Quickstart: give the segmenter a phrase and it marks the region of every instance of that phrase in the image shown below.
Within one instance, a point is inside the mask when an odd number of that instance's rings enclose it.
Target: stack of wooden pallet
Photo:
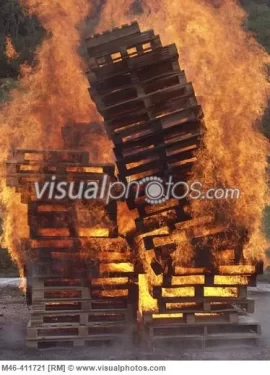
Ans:
[[[239,320],[239,308],[241,313],[253,311],[253,303],[247,299],[246,286],[255,284],[258,267],[249,264],[244,266],[243,249],[247,236],[244,230],[238,231],[225,229],[215,224],[214,218],[200,226],[196,227],[190,211],[188,201],[175,199],[162,193],[166,191],[164,187],[170,176],[174,182],[182,181],[186,182],[190,178],[193,165],[196,161],[196,151],[203,146],[202,137],[204,133],[203,114],[200,106],[197,102],[192,85],[188,81],[178,62],[178,54],[176,45],[162,46],[159,36],[154,34],[153,30],[141,32],[136,22],[101,34],[97,34],[86,40],[89,56],[89,67],[88,78],[91,86],[90,95],[104,119],[106,131],[113,143],[119,179],[126,183],[131,181],[143,184],[138,196],[134,190],[126,201],[129,208],[137,210],[138,214],[136,221],[136,238],[142,242],[143,249],[152,257],[151,263],[152,271],[157,276],[163,276],[163,281],[156,284],[152,282],[153,277],[148,274],[149,291],[158,304],[155,313],[143,311],[145,330],[150,341],[194,338],[204,343],[216,339],[257,338],[260,328],[258,324],[252,324]],[[180,244],[184,236],[192,249],[193,257],[188,265],[180,260],[186,254],[179,254]],[[161,196],[149,198],[146,189],[152,182],[160,186]]]
[[[7,184],[21,193],[22,201],[28,205],[28,221],[30,232],[29,238],[23,241],[25,258],[27,266],[28,298],[32,303],[32,314],[27,331],[27,345],[31,347],[40,347],[56,345],[67,345],[82,346],[89,342],[110,342],[114,340],[122,341],[131,339],[136,320],[137,300],[136,293],[137,287],[131,252],[123,239],[118,238],[117,227],[117,209],[116,202],[107,203],[100,200],[87,200],[81,197],[73,199],[69,195],[58,199],[51,192],[53,182],[56,188],[58,183],[73,184],[77,189],[81,183],[100,182],[106,173],[108,184],[114,177],[114,165],[90,165],[88,152],[80,152],[63,150],[57,151],[15,150],[10,156],[7,166],[8,177]],[[40,190],[47,181],[51,183],[42,198],[38,199],[33,183],[40,183]]]
[[[187,345],[187,341],[193,345],[204,347],[214,345],[223,341],[227,344],[237,341],[248,340],[256,341],[260,334],[260,325],[245,315],[254,312],[254,301],[247,298],[247,286],[256,286],[256,279],[254,275],[257,271],[255,267],[247,266],[240,268],[236,266],[222,266],[217,269],[216,274],[205,274],[204,268],[189,268],[175,267],[169,284],[167,277],[163,279],[162,285],[154,286],[151,293],[157,304],[155,312],[143,312],[145,341],[153,345],[167,341],[171,343],[177,341]]]
[[[140,181],[144,178],[147,185],[153,176],[163,179],[154,181],[161,184],[165,193],[165,184],[169,177],[175,177],[179,181],[186,181],[190,175],[192,166],[196,159],[195,152],[201,144],[201,138],[204,132],[203,117],[201,108],[198,104],[191,84],[187,82],[184,71],[179,68],[177,48],[174,44],[163,48],[159,37],[151,30],[141,33],[137,22],[114,30],[110,33],[98,34],[86,40],[90,59],[89,63],[90,69],[88,76],[91,85],[90,93],[104,119],[105,127],[109,136],[115,145],[114,150],[120,180],[126,183],[132,181]],[[151,205],[144,199],[148,196],[142,186],[139,197],[135,188],[126,201],[130,209],[136,208],[138,212],[136,223],[138,233],[147,233],[160,228],[164,225],[169,226],[173,229],[175,224],[190,219],[190,215],[187,209],[188,204],[186,200],[170,199],[160,204]]]

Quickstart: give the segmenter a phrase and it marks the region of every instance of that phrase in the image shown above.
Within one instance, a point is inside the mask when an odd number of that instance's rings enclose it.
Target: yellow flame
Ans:
[[[237,288],[215,287],[204,287],[204,296],[207,297],[236,297],[238,292],[238,290]]]
[[[194,297],[195,295],[195,288],[193,287],[186,287],[184,288],[166,288],[162,289],[162,296],[165,297]]]
[[[172,285],[177,285],[194,284],[204,284],[205,280],[205,276],[201,275],[196,275],[198,276],[173,276],[172,279]]]
[[[214,278],[214,283],[217,284],[221,284],[228,285],[232,284],[243,285],[247,285],[248,283],[248,278],[245,276],[224,276],[216,275]]]

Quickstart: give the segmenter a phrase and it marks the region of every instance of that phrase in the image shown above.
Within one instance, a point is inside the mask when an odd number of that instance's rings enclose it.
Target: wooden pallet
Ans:
[[[20,187],[24,190],[32,187],[32,193],[34,190],[34,183],[44,183],[47,181],[55,181],[56,184],[62,182],[70,182],[72,181],[78,185],[79,182],[94,182],[99,184],[99,191],[101,188],[100,184],[104,182],[106,187],[110,181],[114,180],[114,165],[99,165],[101,166],[93,165],[80,166],[77,164],[64,164],[55,162],[54,164],[38,163],[27,164],[18,162],[17,161],[13,162],[7,161],[7,185],[11,187]],[[107,176],[105,180],[105,175]]]
[[[185,275],[166,277],[165,275],[163,278],[163,282],[161,286],[153,287],[154,289],[159,287],[165,288],[167,287],[172,289],[182,287],[191,287],[195,285],[199,285],[207,287],[225,287],[252,286],[256,286],[256,274],[248,275],[250,274],[229,275],[217,274],[208,272],[195,274],[195,272],[189,274],[190,269],[187,269],[187,273]]]
[[[180,84],[166,88],[162,90],[158,90],[146,95],[142,95],[138,96],[133,99],[127,100],[124,96],[124,100],[110,106],[100,105],[102,104],[97,105],[98,110],[101,112],[105,120],[109,118],[114,120],[126,112],[133,112],[134,110],[138,110],[146,108],[150,108],[157,106],[161,106],[166,105],[166,102],[172,100],[180,98],[184,101],[194,96],[194,91],[191,83],[183,85]]]
[[[126,59],[128,59],[148,53],[161,47],[161,42],[159,36],[154,35],[153,29],[128,38],[122,39],[121,46],[121,50],[119,53],[119,44],[117,47],[117,43],[113,46],[110,44],[108,45],[108,49],[104,50],[104,47],[94,50],[89,48],[88,51],[91,56],[94,54],[98,55],[97,57],[90,57],[89,62],[88,61],[90,69],[101,68],[107,65],[114,64],[118,63]],[[116,52],[112,53],[113,49]]]
[[[75,162],[62,162],[60,158],[59,161],[41,160],[42,161],[34,160],[19,161],[15,159],[16,160],[8,160],[6,164],[8,174],[24,174],[29,175],[34,174],[38,174],[67,175],[71,174],[82,176],[90,177],[92,176],[97,177],[101,174],[107,174],[111,177],[115,176],[114,175],[114,165],[112,164],[85,163]],[[44,156],[40,153],[39,155]]]
[[[203,273],[217,268],[214,264],[213,257],[216,254],[221,256],[223,251],[227,254],[227,262],[230,255],[230,263],[226,264],[231,265],[236,265],[243,264],[243,247],[245,243],[246,234],[236,233],[225,228],[211,224],[201,227],[197,227],[197,229],[182,229],[183,238],[191,238],[191,244],[194,250],[194,260],[195,268],[201,268]],[[180,224],[186,222],[188,225],[192,218],[182,207],[182,213],[173,225],[160,225],[158,233],[155,229],[148,231],[150,232],[145,231],[141,240],[144,248],[147,251],[153,250],[158,255],[162,258],[164,252],[162,247],[167,246],[172,247],[175,243],[174,237],[179,231]],[[220,266],[222,266],[222,257],[220,261]],[[177,275],[177,270],[172,273]],[[213,249],[215,250],[215,254],[213,256]],[[212,267],[210,270],[209,267],[212,263]]]
[[[202,121],[203,115],[200,107],[197,102],[192,85],[188,83],[184,72],[180,69],[176,45],[162,46],[158,37],[156,39],[153,30],[142,34],[136,24],[125,37],[118,39],[114,31],[108,32],[102,36],[103,44],[98,46],[97,40],[93,37],[90,42],[94,45],[89,47],[90,59],[89,67],[91,71],[88,77],[91,85],[90,94],[105,121],[105,126],[108,134],[114,143],[114,149],[119,179],[125,183],[129,180],[136,181],[148,176],[164,176],[175,175],[182,181],[187,180],[196,159],[195,152],[200,144],[204,128]],[[130,209],[139,208],[139,216],[136,221],[136,229],[144,233],[152,229],[157,229],[166,223],[170,225],[190,219],[189,215],[178,206],[168,208],[154,214],[146,214],[144,206],[131,197],[126,201]],[[109,57],[106,49],[110,45],[111,37],[113,41],[112,52]],[[145,50],[141,44],[146,42],[146,38],[153,42]],[[140,193],[141,202],[145,196]],[[110,56],[118,52],[118,57]],[[129,53],[129,48],[133,48],[133,52]]]
[[[37,288],[36,283],[37,282],[33,282],[32,289],[33,287],[32,296],[33,304],[43,302],[50,302],[75,301],[82,301],[89,300],[94,301],[97,299],[101,300],[105,299],[116,298],[120,298],[124,297],[128,300],[132,300],[133,297],[136,296],[137,285],[129,281],[129,277],[125,283],[113,284],[106,283],[106,279],[98,278],[100,279],[95,279],[95,283],[91,283],[88,287],[78,287],[72,286],[68,287],[58,286],[51,287]],[[109,282],[112,280],[108,277],[107,280]]]
[[[118,323],[120,322],[124,324],[128,322],[133,316],[133,323],[134,321],[134,310],[130,304],[127,309],[102,310],[76,311],[46,311],[42,312],[34,311],[31,316],[31,325],[37,327],[49,325],[54,324],[60,324],[64,323],[85,325],[89,323],[93,322],[101,324],[104,322],[114,322]]]
[[[83,346],[90,342],[99,342],[104,343],[119,340],[131,340],[136,323],[136,315],[138,295],[137,275],[127,275],[119,277],[116,273],[110,276],[106,273],[102,276],[79,272],[76,276],[70,276],[66,279],[57,273],[57,277],[43,278],[40,272],[38,276],[32,277],[32,310],[31,319],[27,331],[27,346],[36,347],[51,345],[62,346],[66,344],[78,346]],[[120,256],[126,252],[110,252],[116,255],[115,259],[120,261]],[[106,266],[109,260],[101,255],[100,260]]]
[[[91,97],[95,100],[99,100],[104,104],[109,101],[109,103],[118,102],[125,92],[125,95],[133,97],[134,93],[138,95],[143,93],[146,94],[165,87],[171,86],[178,83],[183,85],[187,83],[186,77],[184,71],[178,70],[175,65],[173,70],[172,67],[169,63],[165,72],[161,73],[155,70],[148,73],[148,75],[143,73],[143,69],[131,72],[127,75],[120,75],[92,82],[90,78],[91,87],[89,90]],[[111,88],[115,92],[116,96],[114,99],[111,93],[108,93],[108,88]],[[165,66],[161,64],[162,69],[164,70]],[[160,68],[157,65],[157,70]]]
[[[63,277],[64,278],[68,277],[76,279],[82,273],[90,276],[95,278],[96,277],[104,276],[109,277],[128,277],[136,275],[136,272],[134,264],[129,262],[123,261],[122,262],[116,261],[108,261],[108,263],[101,262],[88,260],[81,256],[79,257],[74,257],[69,259],[61,258],[55,258],[53,262],[49,261],[39,261],[39,263],[32,265],[32,271],[33,277],[47,278],[47,279]]]
[[[96,34],[91,37],[86,39],[86,45],[88,49],[88,52],[91,57],[90,65],[103,65],[114,62],[120,61],[125,58],[130,58],[135,56],[155,49],[161,46],[160,38],[154,34],[153,30],[149,30],[144,32],[140,31],[138,23],[134,22],[135,23],[122,27],[121,29],[117,28],[112,29],[110,33],[107,32],[102,35]],[[121,38],[121,48],[119,51],[119,38]],[[126,33],[122,33],[125,29]]]
[[[233,312],[237,311],[239,314],[254,313],[255,308],[255,304],[254,300],[250,299],[240,299],[228,301],[206,300],[202,298],[192,302],[180,302],[172,304],[169,304],[163,308],[158,308],[156,314],[162,315],[175,314],[179,314],[212,313]],[[143,314],[147,320],[148,315],[152,316],[152,313],[144,312]]]
[[[152,78],[156,76],[170,72],[174,72],[179,73],[181,70],[178,61],[179,55],[175,44],[172,44],[165,47],[161,47],[149,52],[136,56],[131,59],[126,59],[122,60],[117,63],[113,63],[91,69],[87,74],[89,80],[91,85],[98,82],[100,83],[106,80],[119,79],[121,80],[121,76],[131,72],[136,79],[145,79],[145,77]]]
[[[50,238],[75,237],[113,237],[117,236],[117,205],[115,200],[107,204],[101,201],[92,201],[88,202],[84,205],[79,205],[78,201],[63,203],[54,203],[37,201],[28,204],[28,224],[30,228],[30,235],[32,239],[41,237],[45,238],[50,237]],[[103,223],[100,223],[99,218],[103,219]],[[99,216],[96,215],[98,211]]]
[[[100,46],[107,48],[107,43],[111,44],[116,40],[120,38],[124,38],[134,34],[140,34],[140,31],[138,23],[136,21],[129,24],[122,25],[121,27],[116,27],[111,30],[113,31],[108,34],[108,32],[101,33],[97,33],[85,39],[86,41],[87,47],[91,49],[93,51],[94,48],[100,48]],[[95,56],[94,52],[91,54]]]
[[[240,315],[239,311],[231,305],[229,305],[224,309],[219,311],[211,312],[191,312],[193,311],[170,314],[171,313],[159,313],[155,314],[147,312],[143,313],[143,323],[146,325],[152,325],[156,327],[163,326],[166,324],[169,326],[174,326],[194,324],[195,325],[203,323],[208,324],[219,324],[238,323],[240,317],[247,314],[242,311],[242,315]]]
[[[22,241],[24,252],[29,254],[30,259],[26,262],[30,265],[32,262],[36,263],[39,259],[39,265],[34,265],[34,272],[36,276],[44,277],[48,280],[53,272],[50,264],[53,260],[54,268],[59,266],[61,270],[65,263],[67,267],[65,273],[68,277],[68,270],[72,268],[72,264],[79,265],[80,271],[83,267],[85,272],[92,276],[99,275],[100,269],[106,274],[106,265],[110,271],[110,264],[115,265],[115,269],[119,265],[119,271],[118,273],[121,277],[121,264],[123,269],[126,262],[129,272],[133,269],[129,263],[133,263],[134,255],[130,250],[127,244],[123,239],[116,237],[115,238],[89,237],[84,238],[72,237],[59,238],[55,237],[42,237],[34,239],[27,239]],[[72,279],[76,280],[76,273],[73,269],[69,279],[72,286]],[[58,279],[57,272],[53,275],[55,286]],[[29,273],[33,272],[29,268]],[[112,273],[109,272],[113,278]],[[69,285],[67,283],[63,285]]]
[[[184,86],[187,82],[184,70],[178,73],[166,73],[159,77],[155,79],[152,78],[143,80],[140,82],[140,86],[134,79],[132,83],[126,84],[119,88],[114,94],[109,92],[103,91],[102,88],[96,87],[91,87],[89,91],[92,99],[98,102],[100,107],[110,107],[118,104],[128,99],[133,100],[141,96],[146,96],[144,95],[150,94],[162,89],[172,87],[176,85]]]
[[[63,279],[58,274],[58,279],[46,279],[33,278],[32,311],[31,319],[27,331],[27,346],[36,347],[51,345],[62,346],[67,342],[71,345],[79,346],[83,346],[90,342],[96,343],[98,340],[102,343],[118,340],[131,340],[136,323],[136,315],[138,295],[137,277],[115,277],[111,278],[105,277],[83,277],[78,275],[76,279],[75,278]]]
[[[163,210],[161,208],[160,212],[148,214],[146,217],[138,217],[135,221],[136,228],[139,233],[147,233],[154,230],[165,226],[166,225],[169,227],[174,228],[175,223],[183,222],[191,219],[191,215],[186,211],[182,205],[177,205]]]
[[[111,252],[117,251],[120,252],[125,252],[130,251],[127,243],[124,239],[119,237],[115,238],[109,238],[105,241],[101,238],[96,238],[96,239],[85,237],[86,238],[80,237],[76,237],[72,238],[67,238],[59,240],[60,239],[50,238],[30,239],[31,248],[36,249],[44,249],[44,250],[53,248],[61,250],[59,249],[67,249],[67,251],[71,251],[77,249],[83,250],[91,247],[95,247],[98,251]]]
[[[244,317],[239,317],[239,321],[234,323],[228,322],[220,322],[212,321],[196,323],[171,322],[155,319],[144,327],[144,336],[150,347],[154,347],[160,344],[167,344],[171,345],[182,344],[185,348],[189,345],[197,344],[202,348],[218,344],[229,345],[233,342],[257,341],[260,337],[261,331],[260,325],[256,322],[252,321],[249,317],[242,316]]]
[[[67,343],[72,346],[85,346],[89,342],[95,343],[100,341],[103,345],[108,342],[122,341],[131,342],[135,325],[132,326],[129,322],[125,324],[122,322],[102,322],[102,324],[93,322],[86,325],[74,325],[66,323],[48,326],[50,325],[39,327],[32,326],[30,321],[27,328],[27,339],[26,343],[27,347],[37,348],[57,346],[66,346]]]
[[[119,173],[118,175],[121,180],[126,183],[128,180],[135,181],[140,180],[145,177],[160,176],[164,179],[168,176],[170,176],[170,170],[177,167],[178,171],[178,176],[185,176],[187,177],[196,161],[196,150],[195,148],[185,151],[181,151],[177,153],[173,154],[168,153],[165,147],[159,146],[150,152],[151,156],[148,158],[142,157],[144,158],[135,162],[128,162],[124,159],[120,160],[116,163],[118,167]],[[138,158],[140,157],[138,154]]]
[[[110,124],[110,132],[115,144],[121,146],[120,151],[120,155],[118,155],[116,151],[119,147],[115,148],[116,155],[117,157],[125,155],[125,148],[129,151],[129,146],[132,147],[142,139],[148,136],[157,136],[160,134],[165,137],[169,136],[170,132],[177,133],[182,135],[196,133],[201,129],[198,126],[198,120],[201,120],[202,116],[201,106],[193,106],[186,109],[181,109],[175,112],[167,114],[160,118],[144,122],[140,122],[136,124],[129,123],[126,125],[117,122]]]
[[[65,239],[72,238],[77,235],[81,237],[90,238],[118,238],[118,229],[116,225],[115,227],[113,222],[110,226],[98,227],[87,227],[81,226],[76,228],[75,229],[71,222],[71,226],[64,226],[63,223],[61,227],[41,227],[37,225],[33,225],[30,229],[30,234],[32,239],[39,238],[47,238],[51,239],[53,238],[65,240]]]
[[[216,271],[214,273],[218,275],[229,276],[247,276],[254,275],[254,277],[263,273],[263,262],[258,262],[254,264],[238,264],[220,265],[216,267]],[[207,268],[201,267],[183,267],[175,264],[174,271],[174,275],[177,276],[205,274],[209,274],[211,272]]]
[[[19,163],[23,163],[25,162],[30,164],[31,162],[35,163],[36,162],[53,162],[74,163],[78,163],[84,165],[89,163],[89,153],[84,151],[70,150],[47,150],[25,149],[15,149],[17,150],[12,150],[9,154],[8,160],[15,161]]]
[[[34,293],[37,288],[39,294],[52,289],[55,291],[69,289],[71,299],[74,294],[74,289],[80,289],[84,287],[90,288],[91,292],[89,297],[94,298],[98,297],[103,298],[117,296],[122,296],[124,292],[129,297],[133,291],[137,273],[134,267],[133,261],[134,255],[128,247],[125,241],[115,238],[106,239],[104,244],[104,238],[66,238],[62,239],[41,237],[40,239],[25,240],[24,245],[31,254],[31,258],[28,262],[28,290],[29,294]]]

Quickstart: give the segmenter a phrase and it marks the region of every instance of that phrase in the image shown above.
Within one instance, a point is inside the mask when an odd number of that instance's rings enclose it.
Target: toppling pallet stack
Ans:
[[[47,182],[54,183],[57,191],[57,183],[74,184],[73,193],[78,190],[81,183],[101,182],[106,173],[108,184],[114,177],[114,165],[90,165],[88,152],[80,152],[63,150],[59,151],[15,150],[10,156],[7,166],[7,184],[21,194],[22,202],[28,205],[28,223],[31,236],[23,241],[25,258],[27,267],[28,298],[32,303],[32,315],[27,330],[27,346],[32,347],[62,346],[67,345],[80,346],[93,342],[110,342],[116,340],[126,341],[131,339],[136,320],[137,287],[131,252],[123,239],[118,238],[117,227],[117,206],[115,201],[107,203],[101,200],[86,200],[84,195],[75,199],[70,194],[59,199],[51,191],[53,184],[49,185],[43,196],[38,198],[33,183],[40,183],[40,191]]]
[[[141,181],[144,177],[147,184],[153,176],[162,179],[152,181],[164,185],[169,177],[177,177],[177,181],[186,181],[190,175],[192,166],[196,160],[195,152],[201,144],[201,139],[204,132],[203,117],[201,108],[197,102],[192,85],[187,82],[184,71],[181,71],[178,61],[179,56],[175,44],[163,47],[159,37],[154,34],[153,30],[141,32],[136,22],[118,29],[114,29],[111,33],[98,34],[86,40],[88,50],[90,58],[89,62],[90,70],[88,77],[91,85],[90,94],[103,118],[106,130],[115,147],[114,151],[119,174],[119,178],[122,182],[135,181]],[[155,229],[160,229],[164,225],[174,229],[176,223],[191,219],[188,209],[188,202],[184,200],[171,199],[152,206],[144,199],[148,196],[143,188],[138,198],[134,190],[126,201],[130,209],[137,209],[138,213],[136,223],[137,233],[148,233]],[[159,202],[156,198],[154,203]]]
[[[174,182],[186,181],[190,178],[193,165],[196,161],[196,151],[203,146],[202,140],[204,132],[203,115],[201,108],[196,99],[192,84],[187,82],[185,74],[179,66],[177,49],[175,45],[163,46],[158,35],[151,30],[141,32],[136,22],[101,34],[97,34],[86,40],[89,56],[89,72],[90,94],[104,120],[106,131],[113,143],[119,179],[123,182],[138,181],[143,184],[138,198],[134,191],[126,202],[129,208],[137,210],[138,216],[136,220],[137,238],[142,240],[143,248],[152,258],[151,264],[152,272],[158,276],[162,275],[163,281],[156,284],[149,282],[149,291],[158,304],[154,312],[142,311],[146,336],[150,338],[151,344],[155,341],[194,340],[204,344],[221,339],[256,339],[260,331],[259,324],[241,320],[240,314],[253,311],[253,302],[247,299],[247,285],[256,285],[256,275],[261,269],[261,265],[250,264],[244,259],[243,250],[247,237],[245,230],[221,228],[217,225],[214,217],[199,226],[191,215],[188,201],[174,199],[170,196],[164,199],[164,184],[171,176]],[[192,249],[194,255],[190,265],[183,265],[180,254],[179,259],[174,256],[179,250],[178,234],[184,235]],[[149,197],[151,183],[155,184],[155,194],[157,189],[157,184],[161,185],[160,195]]]

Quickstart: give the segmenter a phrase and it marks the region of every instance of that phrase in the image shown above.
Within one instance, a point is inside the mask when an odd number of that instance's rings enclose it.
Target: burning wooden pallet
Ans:
[[[124,182],[143,180],[147,183],[155,176],[166,182],[171,175],[177,181],[188,181],[196,158],[196,151],[203,146],[202,137],[204,133],[203,115],[202,110],[196,99],[192,85],[188,81],[178,62],[178,53],[175,44],[163,47],[159,37],[151,30],[141,32],[136,22],[102,34],[97,34],[86,40],[90,60],[88,76],[91,87],[90,94],[103,118],[107,132],[114,145],[114,152],[120,180]],[[130,209],[137,209],[138,216],[136,220],[137,240],[142,248],[152,259],[151,263],[152,273],[163,278],[163,285],[154,285],[150,274],[146,276],[151,286],[151,297],[156,303],[155,314],[142,311],[145,331],[153,344],[155,340],[183,340],[195,338],[204,343],[223,338],[257,338],[260,331],[259,325],[255,323],[246,323],[239,319],[240,313],[253,312],[254,302],[247,299],[247,285],[255,285],[259,266],[247,264],[243,256],[243,249],[248,237],[244,229],[234,230],[217,226],[214,218],[200,226],[193,223],[188,201],[171,199],[151,206],[147,200],[143,184],[138,197],[135,193],[126,202]],[[179,234],[193,250],[193,269],[184,264],[177,264],[176,253],[180,251]],[[230,335],[224,335],[224,327]],[[186,229],[182,226],[187,223]]]
[[[130,342],[134,333],[136,318],[136,307],[133,302],[137,300],[136,294],[137,286],[135,277],[127,276],[127,273],[118,271],[117,275],[96,272],[95,277],[86,272],[83,279],[80,268],[76,267],[79,271],[77,275],[73,273],[71,278],[69,274],[51,278],[33,277],[32,317],[28,327],[28,346],[40,347],[64,345],[82,346],[92,342],[110,343],[116,340],[120,342]]]
[[[150,292],[152,300],[155,304],[154,311],[142,311],[143,335],[145,341],[152,347],[165,342],[172,344],[179,343],[183,345],[198,345],[202,347],[223,343],[227,344],[239,340],[255,342],[260,336],[260,324],[252,320],[247,314],[254,312],[254,301],[247,297],[247,286],[256,286],[256,274],[261,272],[261,264],[241,266],[219,266],[215,274],[206,273],[204,268],[192,268],[174,267],[173,274],[170,278],[165,276],[161,285],[153,286]]]
[[[213,342],[215,337],[219,336],[219,342],[223,336],[225,342],[229,340],[240,339],[241,334],[243,340],[255,339],[259,337],[260,331],[260,325],[249,318],[242,316],[254,312],[254,301],[247,298],[247,286],[256,286],[256,275],[264,272],[262,263],[248,264],[243,257],[244,235],[235,237],[234,233],[223,231],[219,231],[206,235],[196,236],[195,230],[191,233],[189,228],[186,238],[191,238],[193,243],[193,257],[194,267],[190,267],[181,263],[181,254],[179,261],[172,255],[177,249],[177,235],[182,231],[176,231],[176,237],[173,236],[173,232],[163,235],[144,236],[142,239],[145,251],[154,255],[151,265],[154,274],[162,278],[162,282],[156,285],[152,284],[149,291],[155,307],[153,312],[142,312],[142,317],[144,324],[144,332],[152,345],[163,339],[179,340],[183,335],[183,340],[198,341],[203,345]],[[194,335],[199,323],[205,333],[199,341],[198,334]],[[216,331],[213,337],[208,333],[213,331],[214,325]],[[152,282],[148,275],[150,286]],[[186,331],[185,326],[190,327]],[[228,329],[227,334],[222,335]]]
[[[105,121],[105,126],[108,134],[115,146],[114,151],[120,180],[126,183],[130,181],[139,181],[143,178],[150,178],[154,175],[163,179],[164,186],[169,176],[177,176],[178,180],[186,181],[190,175],[192,166],[196,159],[195,153],[201,143],[201,139],[204,132],[203,115],[201,108],[198,104],[191,84],[187,82],[184,71],[180,68],[178,61],[179,56],[175,45],[163,47],[159,38],[152,30],[141,32],[136,22],[107,33],[95,35],[86,41],[90,58],[88,78],[91,85],[90,94]],[[164,203],[151,206],[145,201],[146,193],[142,185],[138,198],[133,191],[127,201],[129,208],[136,208],[138,212],[136,223],[137,233],[149,233],[154,229],[159,229],[164,225],[169,226],[173,230],[175,224],[191,219],[186,200],[179,201],[172,199]]]
[[[58,182],[73,182],[76,186],[82,182],[100,181],[106,173],[109,182],[114,178],[114,165],[91,165],[88,161],[88,153],[68,151],[51,151],[15,150],[7,163],[8,177],[8,184],[22,194],[22,201],[28,204],[28,222],[30,229],[30,238],[23,241],[24,252],[27,265],[27,296],[32,305],[32,316],[27,329],[27,345],[31,347],[62,346],[66,344],[80,346],[92,342],[111,342],[115,340],[130,340],[135,327],[137,304],[137,282],[132,259],[133,255],[123,239],[117,237],[117,207],[116,202],[105,203],[101,200],[87,200],[83,198],[72,199],[68,197],[56,199],[46,192],[41,200],[37,198],[33,184],[39,182],[53,181]]]
[[[140,180],[144,177],[155,175],[164,178],[176,174],[186,179],[196,158],[194,153],[199,147],[204,130],[202,119],[203,115],[201,108],[198,104],[191,84],[187,82],[185,74],[180,68],[178,61],[178,53],[175,45],[163,47],[159,37],[151,30],[144,32],[140,32],[137,22],[106,34],[97,35],[86,40],[90,59],[89,65],[90,69],[88,76],[91,85],[90,94],[103,118],[107,132],[115,146],[114,151],[120,179],[124,182]],[[134,197],[127,202],[131,208],[140,207],[140,203]],[[148,217],[145,211],[144,216]]]

